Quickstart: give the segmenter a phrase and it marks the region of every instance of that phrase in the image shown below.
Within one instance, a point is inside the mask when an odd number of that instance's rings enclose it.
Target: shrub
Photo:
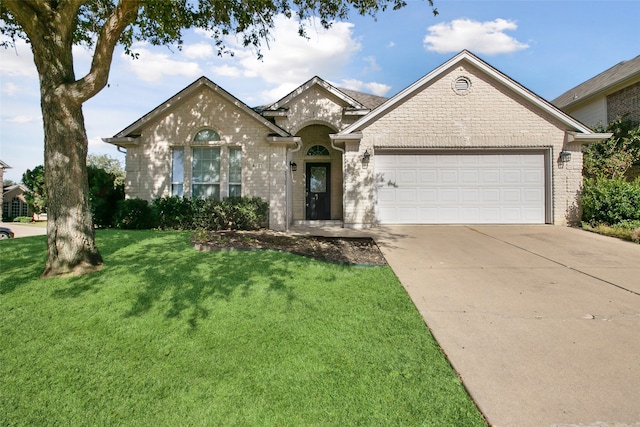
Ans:
[[[17,216],[12,219],[12,222],[28,223],[32,222],[32,217],[26,216]]]
[[[89,197],[93,221],[95,226],[100,227],[112,227],[114,224],[114,218],[119,201],[124,199],[124,184],[115,183],[118,177],[114,174],[100,168],[92,166],[88,166]]]
[[[117,208],[114,217],[114,224],[116,228],[125,229],[149,229],[157,227],[157,221],[152,208],[146,200],[136,198],[134,199],[130,199],[120,200],[117,204]]]
[[[193,201],[189,199],[172,196],[155,199],[152,206],[157,218],[159,228],[164,229],[172,229],[181,230],[193,228]]]
[[[258,229],[266,225],[268,220],[268,204],[258,197],[250,198],[235,197],[222,200],[222,209],[226,214],[227,226],[232,229],[245,230],[253,230]]]
[[[583,212],[582,216],[582,220],[591,224],[604,223],[602,224],[612,225],[620,223],[624,221],[635,221],[640,220],[640,179],[630,182],[625,181],[622,177],[612,179],[600,177],[596,178],[590,178],[585,180],[583,193],[581,196],[581,204]]]
[[[232,197],[221,200],[205,199],[193,199],[173,197],[164,197],[155,200],[152,205],[156,218],[158,227],[164,229],[177,229],[181,230],[190,229],[217,230],[228,229],[251,230],[258,229],[266,225],[268,221],[268,203],[257,197],[250,198],[246,197]]]

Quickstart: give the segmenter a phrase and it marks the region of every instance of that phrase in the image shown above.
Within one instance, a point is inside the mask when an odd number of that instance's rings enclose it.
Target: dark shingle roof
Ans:
[[[388,100],[388,98],[374,95],[366,93],[356,91],[342,88],[337,88],[344,93],[362,104],[368,108],[372,110]]]
[[[565,108],[574,103],[581,101],[636,75],[640,75],[640,55],[633,59],[621,62],[607,70],[571,89],[553,100],[552,104],[559,108]]]

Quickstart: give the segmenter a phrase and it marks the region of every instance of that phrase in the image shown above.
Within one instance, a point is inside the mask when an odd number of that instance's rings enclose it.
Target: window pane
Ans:
[[[174,148],[172,154],[172,183],[184,182],[184,148]]]
[[[182,183],[180,184],[172,184],[172,190],[171,195],[174,196],[179,197],[183,197],[183,185]]]
[[[204,129],[200,131],[199,131],[194,138],[194,141],[200,142],[213,141],[220,141],[220,137],[219,135],[215,130],[211,129]]]
[[[229,196],[232,197],[240,197],[242,196],[241,191],[241,185],[234,185],[230,184],[229,187]]]
[[[242,168],[242,152],[241,148],[229,148],[229,179],[228,177],[229,185],[229,196],[234,197],[241,196]]]
[[[194,183],[214,183],[219,184],[220,178],[220,147],[194,147],[193,150],[192,178]]]
[[[322,193],[326,192],[326,167],[311,167],[310,170],[311,174],[310,179],[310,191],[314,193]]]
[[[219,199],[220,196],[219,191],[219,185],[215,184],[193,184],[192,189],[192,197],[194,198],[209,199],[207,198]]]
[[[194,147],[192,153],[192,184],[192,196],[195,198],[214,198],[218,199],[220,196],[219,188],[220,178],[220,147]]]

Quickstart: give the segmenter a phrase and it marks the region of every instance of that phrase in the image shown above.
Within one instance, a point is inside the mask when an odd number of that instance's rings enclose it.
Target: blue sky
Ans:
[[[240,48],[232,38],[226,43],[237,53],[232,57],[218,57],[209,35],[201,31],[186,33],[184,50],[139,45],[134,48],[140,55],[138,60],[131,60],[120,50],[115,53],[108,87],[83,105],[90,153],[110,155],[124,161],[124,156],[113,146],[102,142],[100,138],[112,136],[204,74],[250,106],[272,103],[316,74],[337,86],[390,97],[446,61],[463,49],[467,49],[542,97],[549,100],[622,61],[632,59],[640,54],[640,0],[585,1],[523,0],[484,1],[435,0],[440,15],[434,17],[426,1],[408,0],[405,8],[378,14],[377,20],[352,14],[349,22],[336,22],[328,32],[313,21],[309,21],[308,40],[297,37],[297,23],[278,17],[269,44],[261,49],[265,59],[258,61],[254,51]],[[20,181],[23,171],[43,163],[44,146],[37,74],[28,45],[21,43],[14,49],[0,50],[0,159],[13,167],[5,172],[5,179]],[[88,68],[91,52],[78,47],[75,51],[76,75],[80,78]]]

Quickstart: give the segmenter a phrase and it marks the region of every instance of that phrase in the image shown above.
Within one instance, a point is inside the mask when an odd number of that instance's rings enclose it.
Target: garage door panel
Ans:
[[[502,200],[508,204],[521,202],[521,190],[519,189],[503,189],[502,192]]]
[[[460,182],[463,184],[475,184],[479,182],[479,177],[480,171],[477,169],[462,169],[460,172],[460,178],[461,176]]]
[[[419,196],[418,203],[423,206],[425,203],[434,204],[438,199],[437,188],[419,188]]]
[[[458,182],[458,170],[456,169],[442,169],[444,170],[440,170],[439,177],[439,183],[450,184],[457,184]]]
[[[402,188],[397,192],[398,198],[397,196],[397,201],[400,203],[408,203],[415,204],[415,203],[417,196],[417,189],[415,188]]]
[[[376,156],[375,173],[380,184],[377,199],[377,213],[379,221],[384,224],[408,223],[545,223],[545,191],[544,152],[511,154],[506,152],[498,154],[403,154],[389,155],[381,154]]]

